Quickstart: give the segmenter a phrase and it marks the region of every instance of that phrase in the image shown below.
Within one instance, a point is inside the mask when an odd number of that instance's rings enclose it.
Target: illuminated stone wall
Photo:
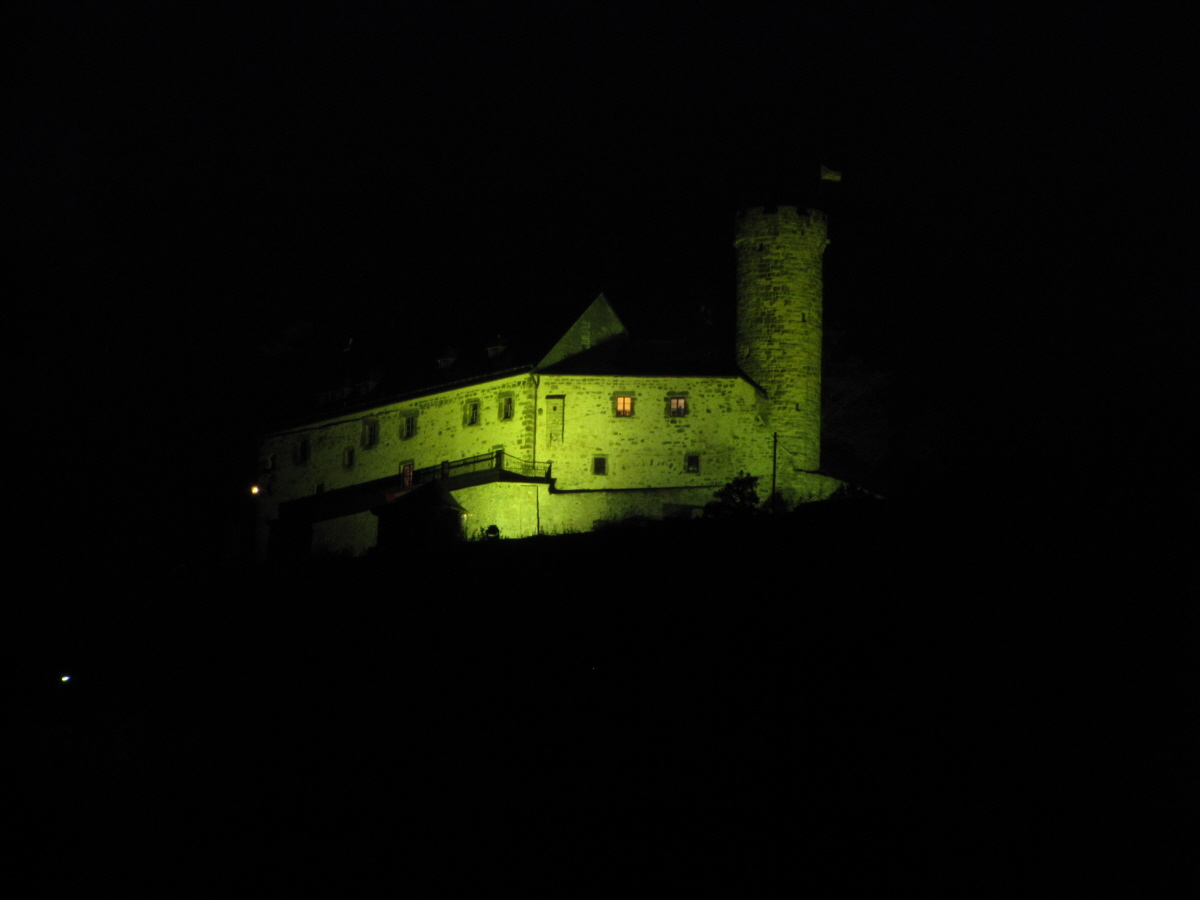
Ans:
[[[552,474],[560,491],[677,487],[686,488],[724,484],[741,469],[761,469],[762,460],[769,459],[770,441],[763,434],[756,407],[753,388],[741,378],[546,376],[539,380],[538,459],[553,461]],[[617,397],[631,397],[632,415],[618,415]],[[686,415],[670,416],[671,397],[685,401]],[[698,472],[687,472],[687,456],[698,457]],[[604,458],[604,474],[596,474],[596,458]]]
[[[280,503],[318,493],[318,485],[329,491],[398,474],[406,462],[418,469],[503,448],[507,456],[549,465],[554,486],[499,482],[459,489],[454,498],[469,511],[465,532],[476,538],[491,524],[505,537],[590,531],[597,525],[636,516],[656,518],[697,516],[719,488],[744,471],[760,477],[760,493],[764,500],[771,489],[773,438],[760,416],[760,398],[753,386],[740,377],[649,377],[537,375],[509,379],[438,393],[268,436],[263,443],[264,461],[271,460],[260,499],[263,548]],[[363,512],[314,524],[313,550],[358,555],[376,543],[379,522],[371,512]],[[790,501],[820,499],[836,489],[837,481],[814,473],[779,484]],[[506,396],[513,399],[513,418],[500,418]],[[405,419],[416,415],[415,434],[405,438]],[[479,403],[479,421],[471,425],[468,404]],[[631,398],[632,415],[619,415],[624,397]],[[684,402],[684,415],[672,415],[672,399]],[[782,476],[787,464],[781,453],[779,471]],[[352,464],[347,466],[347,449],[354,450]],[[300,442],[309,442],[306,460]]]
[[[488,484],[466,488],[454,492],[454,497],[468,512],[463,530],[469,539],[479,539],[490,525],[496,525],[502,538],[526,537],[539,533],[539,523],[545,503],[546,485],[506,482],[493,482]]]
[[[368,411],[317,421],[309,425],[265,436],[260,455],[260,547],[265,547],[269,522],[277,518],[279,503],[399,474],[403,464],[410,463],[417,469],[501,449],[519,458],[531,461],[534,414],[534,381],[526,375],[436,393],[390,404]],[[319,523],[314,528],[314,549],[345,553],[347,546],[357,546],[356,553],[374,545],[377,525],[374,515],[366,513],[351,517],[355,522]],[[504,399],[512,399],[512,419],[502,419]],[[479,404],[476,424],[468,424],[470,404]],[[414,433],[406,438],[406,420],[415,418]],[[307,459],[302,444],[307,441]]]
[[[823,292],[822,259],[828,240],[825,220],[818,211],[801,214],[793,207],[781,207],[770,213],[760,207],[745,211],[738,218],[735,244],[737,259],[737,358],[740,369],[767,393],[763,416],[768,428],[777,433],[787,458],[788,482],[803,483],[802,472],[818,470],[820,463],[822,333]]]

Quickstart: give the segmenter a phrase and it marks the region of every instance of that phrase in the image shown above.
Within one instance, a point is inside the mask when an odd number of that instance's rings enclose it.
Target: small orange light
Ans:
[[[251,493],[254,494],[258,494],[259,490],[258,486],[252,486],[251,489]]]

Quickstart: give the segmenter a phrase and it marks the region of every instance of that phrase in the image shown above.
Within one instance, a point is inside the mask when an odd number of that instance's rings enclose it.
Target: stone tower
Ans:
[[[827,242],[827,225],[823,213],[812,209],[801,215],[795,207],[781,206],[775,212],[756,206],[738,215],[735,245],[737,256],[737,361],[742,371],[767,393],[762,415],[769,429],[777,435],[776,462],[781,488],[798,488],[802,478],[793,473],[818,470],[820,461],[822,335],[822,258]]]

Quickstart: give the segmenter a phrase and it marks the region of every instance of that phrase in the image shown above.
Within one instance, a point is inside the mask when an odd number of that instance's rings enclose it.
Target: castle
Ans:
[[[265,434],[260,443],[259,546],[268,555],[313,550],[356,555],[370,550],[397,551],[436,535],[517,537],[589,530],[600,524],[638,516],[654,519],[697,516],[718,489],[743,472],[758,476],[764,493],[775,490],[791,503],[825,498],[842,483],[820,471],[823,254],[828,241],[824,214],[786,207],[748,209],[736,218],[737,310],[735,357],[717,361],[676,346],[635,343],[604,294],[598,296],[566,331],[518,360],[501,337],[465,362],[452,351],[426,361],[427,381],[374,397],[372,382],[323,395],[343,405]]]

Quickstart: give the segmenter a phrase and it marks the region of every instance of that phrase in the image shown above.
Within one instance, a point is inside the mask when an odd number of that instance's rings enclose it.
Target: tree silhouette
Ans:
[[[715,500],[705,506],[705,515],[710,517],[737,516],[749,515],[758,511],[760,503],[757,487],[760,478],[740,471],[735,478],[723,487],[714,492]]]

